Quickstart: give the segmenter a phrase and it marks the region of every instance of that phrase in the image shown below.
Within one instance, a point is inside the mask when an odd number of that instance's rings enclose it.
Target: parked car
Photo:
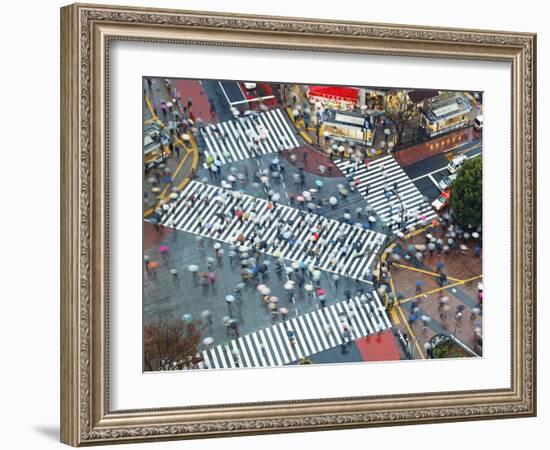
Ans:
[[[439,187],[441,191],[443,191],[447,190],[451,186],[455,179],[456,179],[457,175],[455,172],[454,174],[450,174],[450,175],[443,178],[439,181],[438,186]]]
[[[449,201],[451,193],[450,189],[443,192],[432,202],[432,206],[436,211],[440,211],[444,208],[449,205]]]
[[[464,155],[459,155],[451,160],[448,165],[447,167],[448,171],[452,174],[456,173],[458,170],[464,163],[468,158]]]

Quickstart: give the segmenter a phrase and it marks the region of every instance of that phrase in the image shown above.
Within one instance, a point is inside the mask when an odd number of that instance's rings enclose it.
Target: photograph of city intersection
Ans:
[[[143,258],[143,371],[240,369],[328,363],[332,364],[481,357],[483,329],[482,228],[482,151],[483,117],[482,93],[406,88],[296,84],[288,83],[143,77]]]

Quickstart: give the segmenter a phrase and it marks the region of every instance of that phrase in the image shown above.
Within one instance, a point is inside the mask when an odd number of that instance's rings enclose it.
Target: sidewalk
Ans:
[[[432,156],[450,151],[460,146],[480,138],[480,134],[471,126],[427,141],[423,143],[404,148],[396,151],[394,155],[395,159],[399,162],[401,166],[405,167],[428,158]]]
[[[183,79],[173,79],[173,84],[179,93],[180,94],[182,103],[187,106],[189,98],[192,102],[191,111],[192,115],[195,119],[199,118],[206,122],[214,121],[215,117],[215,113],[211,107],[208,97],[204,91],[199,80]]]
[[[154,210],[170,199],[170,195],[184,188],[196,171],[198,163],[198,148],[193,133],[187,133],[188,138],[185,143],[178,134],[174,132],[171,136],[169,145],[164,145],[164,150],[168,157],[163,163],[144,172],[143,196],[145,217],[151,215]],[[174,119],[173,114],[168,111],[162,113],[162,118],[158,116],[161,103],[172,101],[162,79],[153,78],[151,89],[145,88],[145,123],[155,122],[162,128],[166,127],[165,121]],[[205,107],[204,101],[197,101],[196,98],[200,98],[201,87],[199,83],[192,80],[175,80],[184,83],[177,87],[182,99],[182,103],[187,104],[187,97],[192,97],[192,111],[195,107],[202,112]],[[209,100],[204,95],[207,105]]]
[[[393,263],[391,267],[391,292],[401,299],[399,305],[390,310],[392,319],[400,330],[413,337],[418,345],[417,350],[421,349],[425,353],[423,346],[437,333],[453,334],[470,348],[474,348],[474,328],[481,325],[481,316],[471,317],[478,304],[478,283],[482,283],[482,257],[475,257],[473,249],[479,242],[471,239],[464,243],[468,248],[467,253],[440,255],[435,251],[432,257],[427,251],[421,265],[403,259],[398,263]],[[405,253],[409,245],[426,244],[425,233],[420,233],[395,248],[401,253]],[[444,263],[443,271],[447,276],[446,283],[442,288],[438,282],[437,263]],[[412,307],[416,304],[419,309],[416,320],[412,323],[408,323]],[[443,230],[438,227],[431,232],[435,238],[443,238]],[[423,314],[431,319],[425,328],[420,318]],[[416,284],[420,279],[423,284],[420,295],[416,290]],[[442,307],[440,300],[444,296],[448,297],[447,306]],[[461,319],[457,320],[455,315],[459,308],[463,310]]]

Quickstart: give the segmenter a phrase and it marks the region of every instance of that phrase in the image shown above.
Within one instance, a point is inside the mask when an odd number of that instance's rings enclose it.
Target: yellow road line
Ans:
[[[399,316],[397,314],[394,310],[393,306],[390,311],[390,315],[394,321],[395,324],[398,325],[400,324]],[[396,304],[397,300],[393,280],[390,273],[390,286],[393,296],[394,300],[394,304]]]
[[[422,293],[419,294],[400,301],[397,303],[402,304],[411,301],[418,298],[423,297],[457,286],[468,283],[469,282],[483,277],[483,275],[479,275],[474,277],[451,284],[429,291]]]
[[[313,143],[313,139],[306,132],[302,130],[303,131],[300,131],[301,136],[309,143],[311,144]]]
[[[413,271],[418,272],[437,277],[440,276],[438,275],[440,274],[429,271],[412,267],[413,266],[401,265],[403,264],[394,263],[393,265],[401,268]],[[465,280],[455,278],[453,277],[447,276],[448,279],[457,282],[461,282]]]
[[[158,117],[155,113],[151,103],[147,95],[145,97],[147,106],[153,119],[159,121]]]
[[[418,352],[422,358],[422,360],[426,358],[423,352],[420,347],[415,334],[410,326],[400,305],[398,304],[397,303],[397,308],[401,316],[406,327],[410,337],[413,341],[416,347]]]
[[[186,154],[182,159],[178,165],[172,176],[172,179],[174,179],[179,172],[189,155],[191,153],[186,153]],[[164,189],[162,193],[161,194],[161,199],[164,199],[165,196],[169,186],[169,183]]]

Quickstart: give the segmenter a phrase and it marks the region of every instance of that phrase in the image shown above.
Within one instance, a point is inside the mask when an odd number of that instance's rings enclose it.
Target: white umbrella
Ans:
[[[257,290],[261,292],[263,290],[267,288],[267,285],[263,284],[259,284],[257,287]]]
[[[338,201],[334,196],[330,196],[332,197],[329,197],[329,202],[331,205],[335,205],[339,202]]]
[[[294,289],[294,282],[292,280],[288,280],[283,286],[285,290],[289,290],[289,291]]]
[[[188,268],[189,271],[193,273],[194,272],[198,272],[199,268],[197,265],[189,265]]]
[[[305,284],[304,287],[307,292],[312,292],[313,290],[314,289],[312,284],[308,283],[309,284]]]
[[[203,342],[203,345],[207,347],[211,346],[214,342],[214,338],[212,337],[205,337],[202,342]]]
[[[231,304],[235,301],[235,297],[232,295],[226,295],[225,299],[227,303]]]

